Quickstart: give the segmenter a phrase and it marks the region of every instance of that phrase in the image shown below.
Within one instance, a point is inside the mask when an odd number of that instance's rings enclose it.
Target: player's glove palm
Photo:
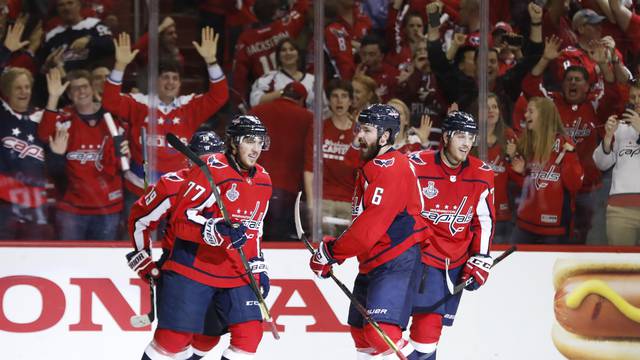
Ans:
[[[249,260],[249,265],[252,273],[256,278],[259,282],[259,284],[262,289],[262,297],[266,299],[269,293],[270,289],[270,280],[268,274],[268,267],[263,257],[255,257]]]
[[[321,243],[312,256],[311,256],[309,264],[311,269],[318,277],[323,278],[328,278],[332,268],[332,265],[337,262],[333,257],[330,249],[333,244],[333,241],[326,241]]]
[[[475,290],[486,283],[488,279],[490,270],[493,264],[493,260],[489,255],[477,254],[468,259],[462,271],[461,281],[467,284],[464,289],[471,290]]]
[[[152,279],[154,280],[158,280],[160,276],[160,271],[155,263],[149,254],[148,250],[144,249],[139,251],[134,250],[126,255],[127,261],[130,268],[137,273],[140,278],[150,283]]]

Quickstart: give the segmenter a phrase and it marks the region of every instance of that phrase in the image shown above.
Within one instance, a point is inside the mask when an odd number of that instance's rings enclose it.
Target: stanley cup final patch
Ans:
[[[437,196],[439,191],[438,190],[435,186],[435,185],[434,181],[428,181],[427,186],[428,187],[423,188],[422,192],[427,199],[432,199]]]
[[[230,189],[227,191],[225,195],[229,201],[233,202],[237,200],[238,199],[240,195],[238,191],[237,190],[237,184],[232,184]]]

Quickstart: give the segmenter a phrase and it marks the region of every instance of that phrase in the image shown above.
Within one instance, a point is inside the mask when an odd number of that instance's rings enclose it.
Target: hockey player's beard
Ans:
[[[361,140],[359,143],[360,147],[360,156],[363,161],[366,162],[374,158],[377,154],[379,150],[377,144],[373,144],[369,145],[365,141]]]

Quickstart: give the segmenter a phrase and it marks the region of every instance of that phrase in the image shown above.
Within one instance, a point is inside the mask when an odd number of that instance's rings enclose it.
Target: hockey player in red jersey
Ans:
[[[154,187],[134,204],[130,212],[129,223],[129,235],[132,240],[134,250],[126,255],[129,267],[145,281],[150,281],[154,278],[154,283],[161,287],[160,268],[170,253],[175,239],[174,234],[170,226],[165,227],[161,242],[163,252],[161,258],[155,263],[151,257],[151,232],[157,228],[159,223],[168,219],[175,206],[178,192],[184,182],[189,169],[185,168],[176,172],[167,173],[161,177]],[[220,323],[218,312],[212,311],[207,314],[206,326],[204,334],[193,334],[191,345],[193,353],[191,359],[200,359],[218,343],[220,334],[224,331],[224,326]],[[199,156],[215,153],[221,153],[225,151],[224,141],[213,131],[201,131],[194,134],[189,143],[189,148]],[[188,356],[192,351],[187,349],[183,356]]]
[[[166,143],[165,134],[171,131],[186,142],[199,126],[223,106],[228,98],[228,86],[222,70],[216,61],[217,38],[211,28],[203,28],[202,33],[202,43],[196,45],[196,49],[206,63],[209,76],[209,91],[203,94],[179,96],[181,83],[179,66],[172,63],[160,63],[159,68],[157,92],[159,100],[157,110],[157,136],[146,139],[156,149],[157,165],[154,174],[159,176],[170,171],[175,171],[183,167],[184,158]],[[121,94],[121,86],[126,66],[135,58],[139,50],[131,51],[129,34],[121,33],[116,44],[116,63],[104,86],[103,103],[104,108],[118,116],[129,124],[128,138],[130,142],[132,156],[131,171],[126,174],[125,188],[128,192],[124,199],[134,201],[143,193],[143,180],[141,128],[147,126],[149,97],[141,94]]]
[[[163,265],[162,286],[159,292],[158,325],[153,340],[146,350],[143,359],[166,359],[184,352],[193,338],[192,334],[206,332],[208,311],[215,302],[231,333],[231,344],[223,354],[222,359],[252,359],[262,338],[262,315],[237,250],[242,247],[265,298],[269,291],[269,282],[266,265],[260,247],[263,224],[271,194],[271,183],[269,175],[257,162],[261,152],[268,148],[269,140],[266,129],[256,116],[240,116],[233,119],[226,132],[227,151],[223,154],[214,154],[203,157],[214,180],[233,224],[226,223],[205,175],[200,168],[194,167],[185,174],[185,179],[176,197],[176,204],[171,216],[170,226],[175,236],[175,242],[168,258]]]
[[[371,316],[398,347],[405,356],[409,356],[413,351],[411,344],[402,338],[402,330],[407,326],[414,289],[417,285],[420,256],[420,246],[429,236],[425,221],[420,216],[421,203],[417,180],[408,159],[392,147],[400,126],[400,114],[390,105],[374,104],[362,111],[358,118],[358,128],[356,139],[360,146],[361,157],[364,163],[357,173],[356,186],[352,202],[352,224],[338,238],[331,241],[322,242],[310,259],[310,267],[320,277],[327,278],[333,264],[340,264],[346,259],[357,256],[359,263],[359,273],[355,280],[353,293]],[[351,304],[348,321],[358,354],[358,359],[371,359],[380,354],[395,356],[385,341]]]
[[[441,305],[439,300],[452,292],[454,285],[473,277],[475,282],[468,286],[468,290],[475,290],[486,282],[493,262],[489,250],[494,231],[494,175],[491,167],[469,154],[476,139],[478,128],[472,116],[463,112],[455,111],[448,114],[443,123],[443,148],[437,152],[423,151],[413,153],[408,157],[414,167],[420,184],[423,204],[422,216],[427,220],[435,235],[430,244],[423,243],[421,276],[413,306],[413,319],[410,336],[412,343],[421,359],[435,360],[437,346],[443,326],[451,326],[461,297],[461,293],[452,296]]]

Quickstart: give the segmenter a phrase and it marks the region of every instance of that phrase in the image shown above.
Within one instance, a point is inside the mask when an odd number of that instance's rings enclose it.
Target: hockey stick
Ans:
[[[465,281],[455,286],[452,293],[446,295],[435,303],[428,307],[424,308],[420,308],[420,312],[431,312],[436,309],[451,298],[453,296],[461,292],[468,286],[475,282],[475,278],[471,277]],[[491,268],[492,268],[518,249],[515,245],[506,250],[499,256],[495,259]]]
[[[358,301],[353,293],[330,271],[328,275],[349,299],[356,309],[363,317],[375,330],[378,334],[387,344],[401,360],[407,360],[406,356],[402,353],[395,342],[389,337],[375,320],[368,313],[365,307]],[[300,200],[302,193],[299,191],[295,204],[294,213],[294,217],[297,234],[299,239],[302,240],[308,250],[313,254],[315,251],[302,227],[300,215]]]
[[[135,315],[130,318],[130,323],[132,327],[139,328],[151,325],[155,319],[156,312],[155,299],[155,284],[153,278],[150,278],[149,286],[150,294],[150,309],[149,313],[141,315]],[[148,160],[146,145],[147,147],[146,134],[146,128],[142,126],[141,132],[142,152],[143,160],[144,182],[144,193],[146,193],[148,186],[148,165],[147,158]],[[107,119],[107,114],[105,114],[105,119]]]
[[[230,218],[219,193],[214,180],[206,164],[194,153],[187,147],[172,133],[168,133],[165,138],[169,144],[184,155],[196,165],[197,165],[207,178],[216,202],[223,216],[225,223],[231,226]],[[275,339],[280,339],[278,331],[263,297],[259,289],[257,284],[242,248],[237,248],[238,252],[240,256],[242,263],[249,278],[251,288],[258,300],[263,320],[270,324],[271,331]]]
[[[145,327],[152,324],[155,319],[156,314],[155,303],[155,287],[154,280],[150,278],[150,303],[151,309],[149,313],[142,315],[135,315],[130,318],[130,323],[132,327],[136,328],[140,328]]]

